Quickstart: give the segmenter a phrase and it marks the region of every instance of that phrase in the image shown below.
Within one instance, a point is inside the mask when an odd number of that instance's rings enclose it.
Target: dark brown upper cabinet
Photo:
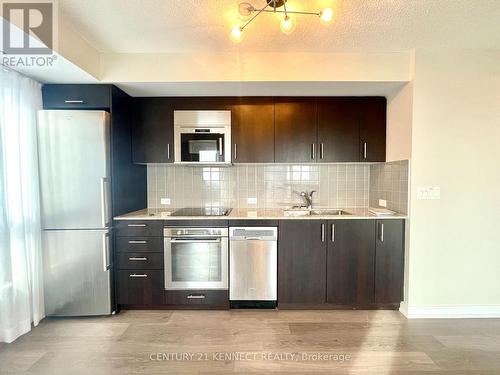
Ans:
[[[134,163],[172,163],[174,160],[174,147],[173,142],[174,138],[173,119],[173,107],[170,98],[158,97],[144,97],[134,99],[134,124],[135,122],[133,137],[133,159]]]
[[[326,221],[320,220],[282,220],[279,224],[278,259],[278,296],[279,306],[283,307],[287,305],[292,306],[312,307],[325,303],[326,281]]]
[[[275,162],[281,163],[306,162],[315,162],[318,154],[317,145],[316,103],[314,98],[277,98],[275,102]]]
[[[377,228],[375,264],[376,264],[375,273],[375,302],[378,304],[389,304],[400,303],[403,299],[404,263],[404,220],[377,220],[376,224]]]
[[[317,104],[318,117],[317,120],[318,144],[318,156],[317,161],[322,162],[347,162],[358,161],[359,155],[359,102],[356,98],[346,97],[334,97],[332,98],[319,98]]]
[[[327,303],[346,306],[357,307],[369,306],[374,303],[375,254],[375,230],[376,224],[374,220],[329,220],[328,225],[327,279]]]
[[[360,130],[359,161],[366,162],[384,162],[386,159],[386,112],[387,102],[385,97],[366,97],[364,98],[359,98],[360,102],[359,107],[359,128]]]
[[[112,103],[112,85],[104,84],[45,84],[42,88],[43,109],[66,109],[64,110],[79,109],[87,110],[96,109],[105,110],[109,111]]]
[[[274,162],[274,112],[275,110],[272,98],[241,98],[238,103],[233,106],[232,139],[232,159],[233,163],[270,163]]]

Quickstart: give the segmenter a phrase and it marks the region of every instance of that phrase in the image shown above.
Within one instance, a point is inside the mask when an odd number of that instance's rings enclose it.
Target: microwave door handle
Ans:
[[[222,156],[223,154],[223,139],[221,136],[219,139],[219,155]]]

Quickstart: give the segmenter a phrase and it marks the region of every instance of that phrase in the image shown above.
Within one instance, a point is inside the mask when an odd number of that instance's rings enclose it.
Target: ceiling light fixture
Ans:
[[[243,31],[254,19],[262,13],[268,13],[283,14],[284,16],[280,23],[280,28],[284,34],[291,34],[294,30],[296,25],[295,20],[290,16],[299,15],[311,15],[319,17],[322,24],[327,25],[333,20],[333,9],[329,8],[326,8],[319,12],[303,11],[297,11],[287,10],[286,5],[287,0],[266,0],[266,5],[262,8],[258,9],[248,2],[243,2],[239,4],[239,14],[241,19],[247,21],[240,25],[234,26],[229,37],[235,42],[240,42],[243,37]]]

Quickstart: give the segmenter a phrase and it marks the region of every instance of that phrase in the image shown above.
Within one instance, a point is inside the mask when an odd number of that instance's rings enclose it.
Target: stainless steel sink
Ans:
[[[314,209],[310,210],[302,208],[294,208],[285,210],[285,216],[311,216],[309,215],[318,216],[345,216],[352,214],[348,212],[340,209]]]
[[[310,215],[323,216],[339,216],[350,215],[352,214],[348,212],[340,209],[313,209],[310,211]]]

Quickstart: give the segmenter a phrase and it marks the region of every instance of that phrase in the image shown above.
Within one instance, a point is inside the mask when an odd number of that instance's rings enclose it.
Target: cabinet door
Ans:
[[[404,220],[377,220],[376,258],[375,281],[375,299],[377,304],[398,304],[403,300],[404,256]]]
[[[172,163],[174,158],[173,141],[173,110],[172,105],[167,98],[155,97],[157,98],[136,98],[134,108],[135,115],[134,120],[133,145],[133,159],[134,163]]]
[[[355,162],[359,161],[359,100],[347,97],[336,97],[332,98],[320,98],[317,105],[318,111],[318,161],[323,162]]]
[[[375,220],[329,220],[328,226],[327,281],[327,302],[340,305],[359,306],[365,306],[374,303],[374,281],[375,259]]]
[[[360,98],[359,124],[360,128],[360,161],[373,162],[384,162],[386,159],[386,112],[387,102],[385,97],[367,97],[365,98]]]
[[[111,85],[103,84],[47,84],[42,86],[43,109],[96,109],[109,110],[111,106]]]
[[[315,161],[318,153],[317,146],[316,105],[314,99],[283,99],[277,101],[275,105],[275,162],[281,163],[300,162],[311,162]]]
[[[326,273],[326,221],[316,220],[295,220],[280,220],[278,250],[278,304],[315,305],[325,303]]]
[[[233,163],[270,163],[274,162],[274,104],[272,99],[250,98],[245,98],[233,107],[234,112],[233,116],[232,133],[233,152],[232,159]]]

